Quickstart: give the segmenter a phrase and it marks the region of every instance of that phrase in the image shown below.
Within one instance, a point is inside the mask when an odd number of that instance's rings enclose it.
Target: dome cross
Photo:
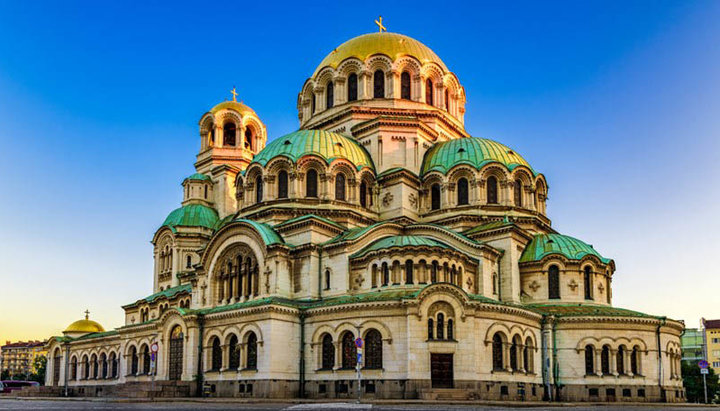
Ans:
[[[89,312],[90,314],[89,310],[86,309],[84,313],[85,313],[85,319],[88,320],[89,318]]]
[[[232,91],[231,89],[231,93],[233,96],[233,102],[237,102],[236,98],[238,94],[235,87],[233,87]]]
[[[379,32],[387,32],[387,30],[385,26],[383,25],[382,20],[384,19],[380,15],[378,20],[375,20],[375,24],[379,27]]]

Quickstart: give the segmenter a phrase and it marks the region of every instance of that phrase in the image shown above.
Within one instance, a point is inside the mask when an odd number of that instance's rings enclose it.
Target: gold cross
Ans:
[[[236,98],[238,94],[235,87],[233,87],[232,91],[231,89],[231,93],[233,96],[233,101],[235,102],[237,101]]]
[[[86,320],[89,319],[89,312],[90,314],[89,310],[85,309],[87,310],[83,313],[85,313],[85,318]]]
[[[382,24],[382,20],[384,19],[380,15],[378,20],[375,20],[375,24],[379,27],[379,32],[387,31],[386,27]]]

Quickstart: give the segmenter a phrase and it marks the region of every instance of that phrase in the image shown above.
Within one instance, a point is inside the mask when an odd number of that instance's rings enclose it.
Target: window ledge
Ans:
[[[496,374],[503,374],[510,375],[513,373],[510,371],[508,371],[504,369],[493,369],[491,372],[491,373]]]
[[[368,371],[383,371],[386,370],[382,367],[362,367],[361,370]]]
[[[240,372],[244,372],[257,373],[258,371],[258,369],[256,368],[244,368],[239,370]]]

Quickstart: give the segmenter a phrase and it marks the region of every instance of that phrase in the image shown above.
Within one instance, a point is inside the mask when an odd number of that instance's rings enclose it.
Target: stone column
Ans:
[[[613,375],[617,377],[618,376],[617,363],[617,350],[613,349],[609,350],[610,373]]]
[[[372,73],[366,70],[364,70],[358,74],[358,100],[371,99],[372,97],[371,83]]]
[[[595,359],[594,366],[595,374],[599,376],[602,376],[602,372],[601,349],[599,351],[596,347],[594,350],[595,354]]]

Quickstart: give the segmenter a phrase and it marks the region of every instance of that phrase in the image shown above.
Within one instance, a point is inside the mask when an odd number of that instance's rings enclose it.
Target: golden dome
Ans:
[[[248,106],[241,102],[233,101],[226,101],[217,105],[209,111],[214,114],[221,110],[226,109],[235,111],[242,115],[247,114],[255,114],[254,110]]]
[[[404,56],[411,56],[416,58],[423,64],[432,62],[437,64],[445,71],[449,71],[440,58],[429,48],[420,42],[410,37],[397,33],[377,32],[359,36],[349,40],[339,46],[324,58],[313,75],[314,78],[323,68],[328,66],[335,68],[346,59],[352,57],[358,58],[362,61],[371,56],[377,54],[384,54],[394,61]]]
[[[105,330],[97,321],[89,320],[89,316],[90,315],[86,314],[85,318],[74,322],[67,327],[62,333],[85,333],[104,332]]]

